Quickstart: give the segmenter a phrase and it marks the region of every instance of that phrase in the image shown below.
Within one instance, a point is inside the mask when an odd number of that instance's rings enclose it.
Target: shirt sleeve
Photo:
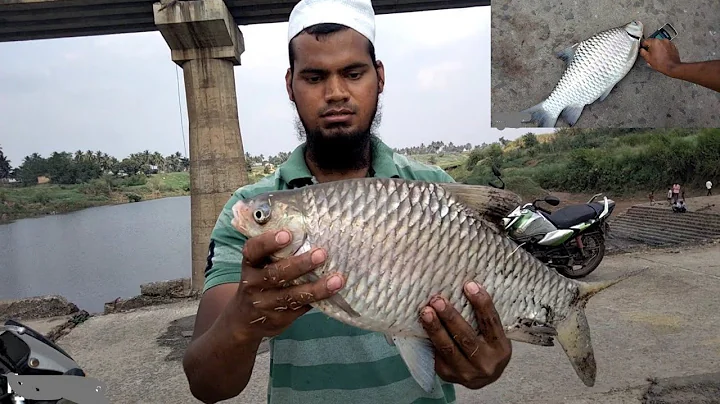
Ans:
[[[217,220],[211,236],[205,273],[204,292],[218,285],[228,283],[240,283],[242,260],[243,258],[242,251],[247,238],[240,233],[232,226],[231,221],[233,217],[232,206],[242,198],[239,190],[232,195],[232,196],[225,205]]]

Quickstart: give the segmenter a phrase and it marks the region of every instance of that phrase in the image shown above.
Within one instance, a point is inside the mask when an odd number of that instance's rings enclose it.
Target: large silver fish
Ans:
[[[540,127],[554,127],[560,115],[571,126],[576,124],[585,106],[598,101],[603,102],[618,82],[626,76],[633,66],[639,54],[640,41],[643,36],[643,24],[639,21],[632,21],[626,25],[601,32],[583,41],[576,43],[556,55],[565,62],[566,70],[553,91],[543,102],[521,112],[532,116],[526,122],[535,122]]]
[[[585,303],[596,293],[632,275],[606,282],[586,283],[566,278],[544,265],[529,253],[504,236],[496,222],[521,201],[514,193],[489,187],[450,183],[437,184],[397,179],[366,178],[325,183],[292,190],[275,191],[237,202],[233,207],[233,226],[244,235],[251,237],[284,227],[293,233],[293,242],[273,257],[279,259],[307,251],[312,247],[323,247],[327,252],[326,264],[294,282],[304,283],[333,272],[341,272],[346,278],[345,287],[331,298],[312,304],[331,317],[356,327],[383,333],[393,341],[415,380],[427,391],[431,390],[435,379],[433,347],[418,319],[421,309],[427,305],[432,294],[440,294],[449,299],[471,325],[479,330],[473,309],[463,292],[463,285],[472,279],[483,285],[492,297],[508,337],[513,340],[544,346],[552,346],[554,336],[564,349],[581,380],[588,386],[594,386],[596,368],[588,324],[584,312]]]

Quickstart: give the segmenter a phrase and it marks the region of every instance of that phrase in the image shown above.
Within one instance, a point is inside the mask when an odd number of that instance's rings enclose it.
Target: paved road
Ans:
[[[639,19],[645,26],[645,36],[649,35],[666,23],[670,23],[680,32],[673,41],[677,46],[682,60],[691,62],[720,59],[720,28],[717,23],[720,12],[720,3],[716,0],[688,0],[682,1],[648,0],[625,1],[603,0],[588,1],[568,0],[525,1],[493,0],[491,11],[491,37],[492,127],[501,127],[497,123],[505,114],[516,113],[539,103],[551,93],[564,71],[563,62],[555,57],[555,53],[602,30],[625,24],[633,19]],[[651,69],[639,56],[634,68],[616,87],[605,101],[586,107],[576,126],[581,128],[634,127],[716,127],[720,125],[720,113],[717,106],[720,101],[720,93],[689,83],[667,77]],[[508,122],[504,127],[519,127],[532,125]],[[566,122],[559,120],[557,126],[567,126]]]
[[[592,388],[585,387],[577,378],[560,346],[546,348],[514,343],[514,357],[502,379],[481,391],[459,390],[459,403],[601,403],[605,404],[638,403],[648,387],[647,378],[694,377],[689,381],[664,381],[654,390],[672,392],[680,401],[656,400],[650,402],[680,402],[691,394],[719,397],[720,375],[709,375],[720,370],[720,315],[720,249],[717,244],[690,250],[668,250],[607,257],[592,279],[607,279],[634,268],[648,266],[652,269],[640,277],[622,283],[593,298],[587,309],[598,366],[597,385]],[[188,339],[182,335],[191,325],[197,302],[188,302],[125,313],[91,318],[59,341],[91,374],[107,383],[109,397],[113,403],[195,403],[189,393],[180,360]],[[229,403],[259,404],[265,402],[268,356],[266,352],[258,356],[253,377],[246,391]],[[689,392],[685,389],[694,380],[699,387]],[[703,387],[699,380],[709,380]]]

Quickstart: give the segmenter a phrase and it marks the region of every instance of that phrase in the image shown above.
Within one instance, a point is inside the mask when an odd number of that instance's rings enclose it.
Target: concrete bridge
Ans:
[[[238,26],[287,21],[295,0],[162,0],[163,4],[149,0],[0,0],[0,42],[142,32],[158,30],[169,45],[172,60],[183,68],[188,110],[191,196],[192,271],[192,290],[202,290],[209,238],[216,219],[231,193],[248,182],[238,114],[234,67],[241,64],[241,56],[245,49],[243,36]],[[377,14],[423,11],[490,5],[491,0],[374,0],[373,4]]]

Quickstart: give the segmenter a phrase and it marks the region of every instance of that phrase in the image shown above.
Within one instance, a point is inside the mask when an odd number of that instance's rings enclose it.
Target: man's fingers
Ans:
[[[266,265],[264,269],[251,274],[247,274],[246,279],[254,286],[264,289],[282,287],[289,282],[316,268],[325,261],[326,255],[324,250],[317,248],[298,256],[294,256]]]
[[[258,309],[263,310],[280,312],[289,311],[296,311],[311,303],[329,298],[344,286],[344,280],[342,276],[337,273],[314,282],[280,289],[275,289],[261,293],[256,294],[255,300],[252,304]]]
[[[251,267],[261,267],[267,257],[280,249],[290,243],[292,236],[290,232],[283,230],[277,231],[269,231],[255,237],[248,239],[243,248],[243,257]]]
[[[438,297],[431,300],[430,304],[435,310],[438,317],[445,327],[447,331],[452,337],[455,342],[461,349],[463,355],[472,361],[475,356],[479,354],[481,341],[478,337],[478,333],[472,327],[452,305],[441,297]]]
[[[492,298],[486,290],[476,282],[472,281],[465,284],[465,293],[468,299],[474,308],[479,330],[485,341],[492,346],[497,346],[505,344],[507,340],[500,317],[494,305]]]
[[[460,349],[456,344],[454,339],[445,328],[440,320],[438,311],[432,307],[425,307],[421,313],[421,323],[433,344],[435,348],[436,356],[441,358],[447,363],[453,364],[456,372],[464,370],[468,371],[472,368],[467,359],[462,353]],[[430,305],[436,300],[432,299]]]

